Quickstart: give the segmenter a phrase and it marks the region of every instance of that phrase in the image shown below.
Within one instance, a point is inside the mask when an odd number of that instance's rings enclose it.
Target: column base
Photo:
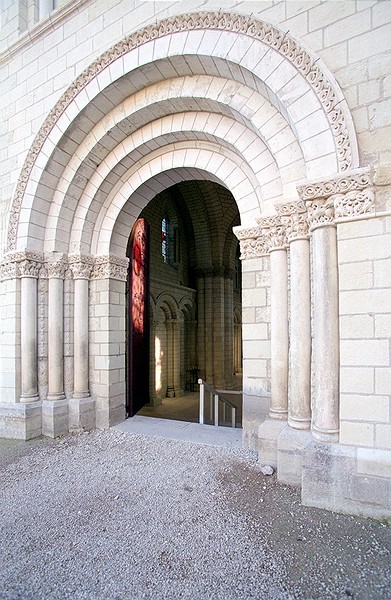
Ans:
[[[314,439],[321,442],[330,443],[337,443],[339,440],[339,430],[322,430],[317,428],[313,426],[311,431]]]
[[[303,460],[302,483],[302,504],[343,513],[380,519],[391,519],[391,500],[390,496],[391,476],[390,472],[391,458],[391,451],[360,448],[331,443],[322,443],[312,440],[304,449],[302,455]]]
[[[277,446],[278,438],[281,432],[287,425],[286,420],[284,421],[280,419],[272,419],[268,418],[259,426],[258,433],[258,462],[264,465],[266,464],[277,468]]]
[[[73,397],[69,402],[69,430],[72,431],[84,430],[88,431],[94,429],[96,420],[95,417],[95,400],[90,397],[77,398]]]
[[[303,449],[311,442],[312,438],[311,434],[309,430],[303,430],[295,429],[287,425],[282,429],[277,441],[277,477],[279,482],[289,485],[300,486],[302,479],[302,457]]]
[[[40,399],[38,394],[34,394],[30,395],[22,395],[20,398],[20,403],[31,403],[38,402]]]
[[[69,432],[69,412],[68,399],[53,401],[49,399],[42,401],[42,435],[53,438],[63,435]]]
[[[0,403],[0,437],[11,439],[29,440],[42,435],[42,406],[41,402],[35,402],[31,403]]]

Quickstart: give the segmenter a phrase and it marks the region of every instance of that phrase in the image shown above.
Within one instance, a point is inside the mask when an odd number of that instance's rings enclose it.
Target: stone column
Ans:
[[[277,443],[277,472],[278,480],[286,484],[295,485],[301,485],[303,464],[302,457],[303,450],[312,439],[309,431],[311,420],[311,306],[310,283],[310,247],[308,233],[307,211],[304,203],[300,201],[283,202],[277,208],[282,221],[286,225],[287,238],[289,245],[290,288],[289,303],[290,312],[289,316],[290,330],[289,360],[288,413],[288,424],[279,435]]]
[[[172,347],[173,369],[173,380],[174,396],[176,397],[180,396],[180,322],[176,319],[172,321]]]
[[[290,337],[289,370],[288,417],[288,423],[292,428],[300,430],[309,430],[311,421],[311,304],[310,281],[310,246],[308,234],[308,224],[306,207],[302,201],[281,204],[278,209],[282,219],[286,226],[290,255]]]
[[[337,442],[339,433],[339,326],[337,240],[336,227],[334,221],[334,202],[332,197],[327,199],[317,199],[307,203],[312,241],[313,305],[313,362],[314,366],[313,381],[313,398],[312,433],[315,439],[328,442]]]
[[[288,282],[286,242],[285,229],[277,216],[273,221],[269,231],[270,241],[269,249],[270,255],[271,279],[271,394],[270,419],[286,419],[288,411]]]
[[[166,395],[169,399],[175,397],[174,371],[174,351],[173,328],[173,320],[166,320],[167,344],[167,390]]]
[[[42,426],[44,435],[55,437],[69,431],[68,416],[68,404],[65,399],[64,386],[64,341],[63,312],[63,294],[65,270],[65,264],[62,258],[54,257],[46,263],[49,281],[48,290],[48,392],[47,399],[43,404],[43,419]]]
[[[37,337],[37,280],[40,268],[40,263],[30,260],[26,260],[19,263],[19,268],[21,280],[21,393],[20,402],[34,402],[39,400],[38,390]]]
[[[74,382],[73,397],[70,403],[69,409],[70,425],[70,429],[91,429],[95,426],[94,409],[94,404],[90,397],[89,387],[89,279],[92,268],[92,261],[84,257],[72,257],[69,259],[70,267],[74,281]]]
[[[271,273],[270,294],[271,316],[270,320],[271,358],[271,391],[270,408],[268,418],[260,425],[258,433],[259,437],[259,459],[261,463],[277,467],[278,440],[281,432],[287,425],[288,403],[288,283],[287,256],[287,243],[285,229],[280,217],[278,215],[258,219],[267,240],[270,257],[270,269]]]
[[[234,370],[234,318],[233,295],[233,272],[231,272],[227,269],[225,274],[224,287],[224,324],[225,346],[225,381],[228,388],[232,387]]]

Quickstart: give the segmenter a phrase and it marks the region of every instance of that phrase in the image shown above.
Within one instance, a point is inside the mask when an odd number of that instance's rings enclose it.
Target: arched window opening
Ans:
[[[180,235],[178,226],[173,224],[169,216],[166,213],[162,219],[161,228],[161,251],[164,263],[165,263],[173,267],[177,267],[180,261]]]

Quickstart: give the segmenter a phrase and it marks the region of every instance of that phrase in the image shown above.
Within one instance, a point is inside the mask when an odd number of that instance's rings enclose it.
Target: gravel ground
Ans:
[[[241,450],[207,446],[108,430],[71,435],[53,441],[33,441],[2,449],[0,471],[1,490],[0,513],[0,599],[136,599],[140,598],[239,599],[391,599],[390,574],[390,527],[380,523],[300,506],[300,491],[277,483],[275,476],[262,476],[253,457]]]

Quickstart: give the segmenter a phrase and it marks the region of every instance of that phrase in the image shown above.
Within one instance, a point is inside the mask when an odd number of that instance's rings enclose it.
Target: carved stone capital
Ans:
[[[65,278],[66,265],[63,260],[50,260],[45,263],[47,274],[48,279],[54,278],[63,279]]]
[[[91,274],[91,279],[108,279],[110,278],[126,282],[128,269],[129,259],[110,255],[102,256],[96,258]]]
[[[375,195],[373,189],[369,188],[362,191],[353,191],[333,196],[335,211],[335,218],[342,218],[355,217],[364,214],[370,214],[374,212]]]
[[[281,221],[285,227],[287,239],[289,243],[298,239],[308,239],[308,218],[307,209],[303,200],[298,201],[289,201],[276,205],[276,208],[280,217]]]
[[[21,277],[38,278],[41,267],[41,263],[35,261],[27,260],[23,260],[19,265],[19,276]]]
[[[317,228],[327,226],[334,226],[334,203],[332,198],[328,200],[324,199],[318,199],[307,203],[308,213],[308,219],[310,231],[312,231]]]
[[[89,279],[92,271],[93,265],[93,258],[89,256],[79,255],[72,255],[68,257],[69,268],[74,280],[75,279]]]
[[[268,246],[269,252],[276,250],[285,249],[287,246],[287,239],[285,225],[282,221],[280,215],[275,215],[270,217],[263,217],[257,220],[263,228],[263,232],[268,242]]]
[[[0,279],[2,280],[11,279],[19,277],[25,277],[38,278],[39,273],[41,266],[42,256],[38,253],[27,251],[22,252],[14,252],[7,255],[2,259],[0,266]]]

